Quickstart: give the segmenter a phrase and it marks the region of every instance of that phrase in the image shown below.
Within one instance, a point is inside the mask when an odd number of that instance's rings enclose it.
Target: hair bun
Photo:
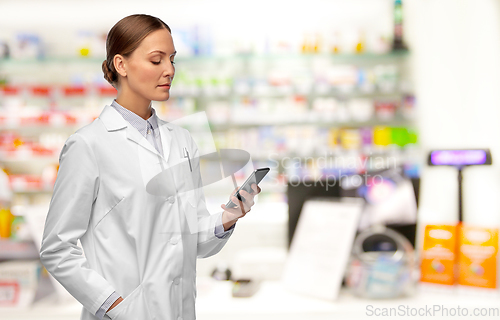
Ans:
[[[102,64],[102,70],[104,75],[104,79],[110,83],[112,85],[114,85],[114,83],[116,80],[116,75],[113,71],[108,68],[107,60],[104,60]]]

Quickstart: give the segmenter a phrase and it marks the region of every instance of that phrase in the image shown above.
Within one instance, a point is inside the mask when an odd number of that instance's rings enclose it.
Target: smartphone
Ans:
[[[244,201],[244,199],[239,193],[240,190],[244,190],[250,193],[254,192],[253,191],[251,187],[251,185],[255,183],[257,186],[264,177],[270,170],[270,168],[259,168],[254,171],[237,191],[235,195],[239,200]],[[235,204],[230,200],[229,201],[226,205],[227,208],[233,208],[238,206],[239,205]]]

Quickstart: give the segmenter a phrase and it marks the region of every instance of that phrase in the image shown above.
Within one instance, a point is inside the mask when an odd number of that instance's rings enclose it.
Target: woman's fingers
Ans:
[[[232,202],[238,206],[239,207],[234,209],[237,209],[239,213],[240,212],[245,209],[244,203],[237,198],[238,197],[232,196],[231,199]],[[243,211],[242,213],[244,213]]]
[[[237,198],[237,197],[233,195],[232,197],[231,195],[231,201],[235,204],[239,206],[243,205],[242,204],[242,201]]]
[[[237,205],[238,207],[233,209],[233,210],[237,211],[233,213],[239,213],[244,214],[249,211],[250,211],[250,207],[247,203],[247,201],[244,202],[239,200],[234,196],[232,196],[231,199],[231,201]],[[226,210],[229,211],[229,209]]]
[[[251,186],[252,192],[250,193],[243,189],[239,191],[241,197],[244,201],[239,200],[235,195],[239,188],[239,186],[235,188],[229,198],[237,207],[228,208],[223,204],[221,208],[233,214],[243,216],[250,211],[252,206],[255,204],[254,199],[255,195],[261,193],[261,188],[257,184],[253,183]]]
[[[254,205],[254,195],[247,192],[248,191],[242,190],[241,189],[240,194],[245,200],[244,203],[248,206],[250,207]]]
[[[252,191],[253,189],[253,194],[256,195],[254,194],[259,194],[261,192],[261,188],[256,184],[255,183],[251,185]]]
[[[242,201],[238,200],[235,196],[231,196],[231,201],[237,205],[237,207],[231,208],[229,208],[225,207],[224,210],[239,216],[244,216],[248,210]]]

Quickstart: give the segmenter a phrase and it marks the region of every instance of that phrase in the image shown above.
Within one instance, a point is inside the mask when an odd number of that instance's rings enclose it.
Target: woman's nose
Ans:
[[[175,72],[171,72],[165,71],[164,73],[164,77],[168,78],[170,82],[171,81],[172,81]]]
[[[167,65],[164,71],[165,75],[168,76],[173,77],[174,73],[175,73],[175,69],[174,67],[171,63],[167,63]]]

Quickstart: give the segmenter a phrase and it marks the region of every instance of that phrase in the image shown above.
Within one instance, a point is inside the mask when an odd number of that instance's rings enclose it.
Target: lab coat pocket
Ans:
[[[97,228],[99,224],[101,224],[102,221],[106,220],[106,217],[111,213],[124,201],[125,197],[124,196],[122,197],[113,205],[111,206],[110,207],[107,211],[99,220],[95,225],[94,228],[95,229]]]
[[[117,305],[112,309],[106,313],[112,320],[152,320],[147,304],[146,298],[144,295],[144,291],[141,283],[136,289],[135,289],[127,296]]]

